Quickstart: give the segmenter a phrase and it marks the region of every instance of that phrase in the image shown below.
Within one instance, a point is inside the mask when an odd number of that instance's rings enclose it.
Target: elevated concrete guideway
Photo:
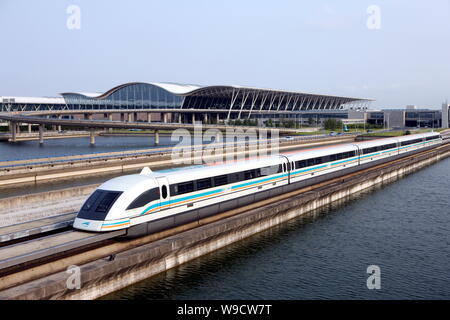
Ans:
[[[128,122],[108,120],[55,119],[51,118],[45,118],[20,114],[0,113],[0,120],[9,121],[11,124],[12,138],[10,139],[14,142],[17,141],[17,125],[20,123],[35,124],[39,124],[39,142],[43,144],[43,126],[47,125],[73,127],[84,127],[90,129],[90,138],[91,144],[95,143],[94,129],[99,128],[135,129],[154,130],[155,132],[155,144],[159,144],[159,130],[169,130],[184,129],[191,131],[197,130],[200,128],[194,124],[158,122]],[[255,129],[255,127],[248,126],[232,126],[213,124],[202,124],[201,130],[215,129],[224,132],[231,129],[242,130]],[[300,131],[299,129],[277,128],[277,131],[281,134],[294,134]]]

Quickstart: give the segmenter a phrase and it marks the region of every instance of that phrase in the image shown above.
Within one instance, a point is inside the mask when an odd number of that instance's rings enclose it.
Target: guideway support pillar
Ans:
[[[159,130],[155,130],[155,135],[154,142],[155,146],[159,145],[160,141]]]
[[[44,126],[43,124],[39,124],[39,143],[41,146],[44,142],[43,136]]]
[[[111,121],[113,120],[113,115],[111,112],[108,116],[108,120]],[[113,132],[113,128],[108,128],[108,132],[111,133]]]
[[[14,142],[15,144],[17,137],[17,123],[13,122],[10,122],[11,138],[11,142]]]
[[[90,145],[95,145],[95,133],[94,128],[90,128]]]

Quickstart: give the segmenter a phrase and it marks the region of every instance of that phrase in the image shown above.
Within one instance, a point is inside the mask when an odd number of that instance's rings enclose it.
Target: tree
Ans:
[[[273,123],[272,119],[267,119],[269,120],[265,121],[265,125],[268,127],[273,127]]]
[[[331,118],[333,119],[328,119],[324,121],[324,129],[327,130],[335,130],[342,127],[342,121]]]

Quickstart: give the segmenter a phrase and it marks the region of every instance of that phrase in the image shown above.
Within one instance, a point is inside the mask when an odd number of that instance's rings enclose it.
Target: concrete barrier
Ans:
[[[99,184],[91,184],[93,185],[82,186],[62,189],[58,190],[50,191],[43,192],[20,196],[17,196],[0,199],[0,205],[1,211],[13,210],[38,203],[41,204],[58,200],[81,196],[86,196],[90,194]]]
[[[37,193],[28,195],[11,197],[0,199],[0,227],[3,227],[50,217],[67,213],[77,212],[90,193],[99,185],[97,184],[83,186]]]

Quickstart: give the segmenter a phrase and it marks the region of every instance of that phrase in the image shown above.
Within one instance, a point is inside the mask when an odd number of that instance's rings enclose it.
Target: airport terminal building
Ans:
[[[103,93],[65,92],[54,98],[8,97],[0,97],[0,112],[49,112],[62,110],[82,112],[116,110],[126,112],[138,112],[143,111],[168,114],[171,121],[190,122],[194,119],[205,118],[209,121],[221,122],[238,119],[276,120],[281,119],[314,119],[318,121],[331,117],[344,119],[348,118],[348,110],[366,110],[373,99],[337,96],[238,86],[206,86],[172,83],[155,83],[133,82],[117,86]]]

